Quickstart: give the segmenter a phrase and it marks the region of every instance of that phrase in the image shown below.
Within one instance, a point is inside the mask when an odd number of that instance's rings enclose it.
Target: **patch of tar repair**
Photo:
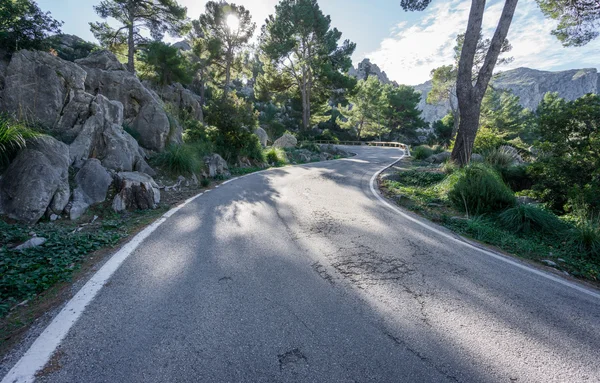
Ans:
[[[296,367],[309,364],[307,362],[307,358],[298,348],[294,348],[294,349],[278,355],[279,365],[281,370],[292,367]]]
[[[340,249],[333,255],[334,261],[332,265],[341,275],[360,287],[379,284],[385,281],[396,281],[404,279],[408,275],[412,275],[415,271],[404,260],[394,257],[381,254],[369,247],[361,244],[351,248],[344,248]]]

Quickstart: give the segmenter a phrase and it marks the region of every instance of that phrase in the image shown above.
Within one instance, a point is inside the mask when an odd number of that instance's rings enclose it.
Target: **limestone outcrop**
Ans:
[[[262,128],[258,127],[254,132],[255,135],[258,136],[260,143],[263,148],[267,146],[269,138],[267,132]]]
[[[70,191],[68,180],[68,170],[70,161],[69,154],[69,149],[67,145],[49,136],[42,136],[33,140],[27,149],[22,150],[16,158],[10,165],[0,180],[0,213],[4,214],[13,219],[29,223],[35,223],[46,214],[60,214],[69,201]]]
[[[273,144],[273,147],[282,148],[291,148],[296,146],[297,144],[297,140],[293,135],[287,133],[282,136],[282,137],[278,138]]]
[[[227,162],[218,154],[213,154],[204,158],[205,164],[208,169],[208,174],[210,177],[223,176],[229,176],[230,174]]]
[[[113,54],[107,51],[98,51],[84,59],[76,60],[76,64],[80,65],[87,73],[84,84],[86,92],[95,95],[101,94],[110,100],[120,101],[123,105],[123,114],[125,123],[139,135],[139,142],[142,147],[155,151],[162,151],[171,140],[180,141],[180,137],[171,137],[171,124],[161,101],[156,94],[145,87],[135,75],[127,71],[123,65],[119,62]]]
[[[117,195],[114,197],[112,205],[114,211],[119,212],[127,210],[143,210],[156,208],[160,200],[160,191],[158,186],[152,178],[144,173],[136,172],[122,172],[115,175],[115,183],[117,190]]]
[[[84,164],[77,174],[75,178],[77,186],[73,193],[73,200],[69,213],[72,220],[79,218],[91,205],[103,202],[105,201],[109,187],[113,182],[112,176],[108,173],[97,159],[89,158]]]

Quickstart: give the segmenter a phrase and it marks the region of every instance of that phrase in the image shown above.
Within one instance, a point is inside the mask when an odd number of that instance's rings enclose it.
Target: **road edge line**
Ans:
[[[105,263],[63,307],[15,364],[2,379],[0,383],[31,383],[35,381],[35,376],[48,362],[62,341],[104,285],[120,267],[123,262],[136,250],[138,246],[156,230],[165,221],[193,201],[214,189],[207,189],[197,195],[193,196],[166,212],[159,218],[128,241],[114,254]],[[285,168],[285,167],[274,167],[234,177],[214,187],[221,186],[240,179],[278,169]],[[344,158],[316,162],[314,163],[336,161]],[[286,166],[298,166],[312,164],[312,163],[288,165]]]
[[[380,174],[402,160],[407,155],[403,154],[400,158],[376,172],[371,178],[369,186],[373,195],[384,205],[393,211],[412,222],[447,239],[488,256],[534,274],[578,291],[600,300],[600,294],[582,286],[516,261],[505,256],[476,246],[470,243],[457,234],[456,237],[442,231],[407,214],[397,207],[388,202],[375,188],[375,181]]]

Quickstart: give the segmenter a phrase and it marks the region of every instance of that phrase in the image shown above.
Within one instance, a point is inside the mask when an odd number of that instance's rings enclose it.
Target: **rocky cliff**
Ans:
[[[387,74],[379,68],[376,64],[372,63],[368,58],[366,58],[358,64],[357,68],[351,67],[347,74],[354,77],[359,80],[363,80],[372,75],[378,78],[382,84],[392,84],[397,86],[398,84],[394,81],[389,80]]]
[[[505,89],[510,90],[520,98],[520,103],[523,107],[535,110],[547,92],[558,92],[559,96],[568,100],[574,100],[588,93],[598,93],[600,89],[600,77],[596,68],[578,69],[555,72],[543,71],[527,68],[518,68],[513,70],[509,70],[496,75],[492,82],[493,86],[498,89]],[[427,122],[432,122],[442,118],[449,110],[448,103],[430,105],[425,102],[428,93],[431,89],[431,80],[425,83],[415,86],[415,90],[421,93],[422,97],[419,107],[423,112],[423,117]]]

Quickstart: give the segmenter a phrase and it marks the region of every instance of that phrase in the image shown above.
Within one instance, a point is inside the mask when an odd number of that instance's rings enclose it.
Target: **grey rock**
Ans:
[[[40,237],[33,237],[22,244],[18,246],[15,247],[15,250],[23,250],[32,248],[40,246],[44,244],[47,240],[46,238]]]
[[[297,144],[297,139],[292,135],[287,133],[278,139],[273,143],[273,147],[282,148],[291,148],[296,146]]]
[[[229,176],[230,174],[227,163],[220,155],[216,154],[212,154],[212,155],[204,157],[204,161],[208,169],[208,175],[211,177],[215,177],[221,175],[225,176]]]
[[[484,161],[484,157],[482,155],[475,153],[474,152],[471,156],[471,161],[474,162],[482,162]]]
[[[371,63],[370,59],[366,58],[358,64],[356,68],[351,67],[347,74],[360,80],[364,80],[370,76],[376,76],[382,84],[392,84],[398,86],[397,82],[389,80],[387,74],[383,71],[375,64]]]
[[[170,46],[177,48],[182,51],[188,51],[192,49],[190,43],[186,40],[181,40],[181,41],[174,43]]]
[[[431,156],[426,159],[427,162],[435,164],[439,164],[443,163],[447,161],[451,158],[451,153],[449,152],[442,152]]]
[[[92,54],[88,58],[75,61],[88,73],[85,79],[85,89],[87,93],[104,95],[111,100],[117,100],[123,104],[123,114],[125,123],[129,125],[131,129],[140,134],[139,142],[141,146],[154,151],[162,151],[168,143],[171,130],[171,124],[161,100],[151,91],[144,86],[135,75],[125,70],[112,53],[105,51],[101,51]],[[171,137],[176,141],[181,141],[180,137]]]
[[[77,186],[73,194],[73,203],[69,213],[72,220],[79,218],[87,209],[91,205],[105,201],[109,186],[113,183],[113,179],[109,173],[104,169],[99,160],[90,157],[76,175],[75,179]]]
[[[267,146],[269,138],[267,133],[263,128],[259,127],[254,131],[254,133],[257,137],[258,136],[260,142],[263,148]]]
[[[4,214],[13,219],[29,223],[36,223],[45,213],[52,214],[59,214],[63,211],[69,200],[70,192],[68,181],[69,147],[49,136],[43,136],[33,141],[28,148],[21,151],[15,160],[11,163],[0,181],[0,203]]]
[[[195,119],[202,122],[204,118],[202,107],[202,101],[200,96],[185,88],[181,84],[177,83],[160,87],[145,82],[144,85],[153,89],[163,101],[171,104],[180,112],[186,113]]]
[[[525,196],[517,196],[516,199],[517,203],[520,204],[539,204],[539,202],[532,198]]]
[[[91,54],[87,57],[82,59],[76,60],[76,64],[89,68],[98,69],[108,71],[128,71],[125,65],[119,62],[119,61],[114,54],[106,50],[101,50],[103,51],[98,51]]]
[[[50,221],[54,222],[55,221],[59,219],[59,216],[55,214],[51,214],[50,217]]]
[[[117,171],[131,171],[138,170],[153,174],[154,172],[147,164],[136,140],[123,129],[123,105],[117,101],[111,101],[101,95],[96,95],[88,106],[87,115],[81,110],[78,120],[83,122],[82,128],[72,128],[79,133],[70,145],[70,153],[72,165],[78,168],[82,166],[88,158],[92,156],[99,159],[105,168]]]
[[[149,175],[138,172],[121,172],[116,174],[115,178],[115,182],[118,192],[113,200],[112,207],[114,211],[119,212],[127,210],[144,210],[156,208],[160,200],[160,192],[159,187],[153,179]]]
[[[320,161],[327,161],[333,159],[334,157],[333,155],[327,152],[323,152],[319,154],[319,157]]]
[[[547,265],[551,267],[557,267],[557,264],[553,261],[547,259],[543,259],[545,260],[540,261]]]
[[[84,82],[86,78],[86,72],[76,64],[63,60],[48,53],[40,51],[31,51],[23,50],[14,54],[6,70],[5,87],[2,98],[1,110],[11,113],[18,113],[20,117],[35,121],[48,128],[53,128],[59,119],[63,109],[74,97],[77,91],[84,91]]]

